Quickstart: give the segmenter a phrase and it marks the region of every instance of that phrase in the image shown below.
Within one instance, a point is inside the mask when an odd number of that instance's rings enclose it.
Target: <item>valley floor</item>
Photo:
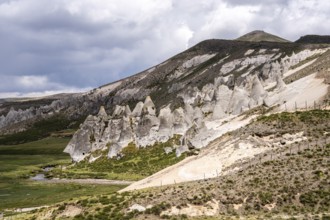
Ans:
[[[115,192],[131,183],[123,181],[97,180],[95,181],[91,179],[87,180],[53,180],[39,181],[31,180],[30,177],[34,176],[38,173],[44,172],[43,167],[54,166],[68,166],[72,162],[68,155],[62,152],[69,140],[68,138],[61,138],[49,137],[38,141],[15,145],[4,145],[0,146],[0,213],[7,215],[17,214],[16,211],[27,210],[26,208],[49,205],[71,199],[83,196],[87,196],[107,194]]]

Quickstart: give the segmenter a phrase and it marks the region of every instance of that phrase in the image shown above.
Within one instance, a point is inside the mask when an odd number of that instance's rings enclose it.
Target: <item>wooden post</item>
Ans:
[[[307,138],[308,146],[308,150],[309,148],[309,140]]]

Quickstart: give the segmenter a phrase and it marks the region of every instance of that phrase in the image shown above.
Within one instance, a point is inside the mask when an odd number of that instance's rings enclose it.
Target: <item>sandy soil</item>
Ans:
[[[249,142],[254,141],[249,139],[245,140],[235,139],[233,140],[226,137],[215,140],[207,148],[202,150],[200,154],[196,156],[191,156],[176,164],[146,178],[132,184],[121,191],[128,191],[132,190],[165,185],[174,184],[182,182],[213,178],[225,174],[224,169],[236,163],[245,159],[251,158],[269,149],[267,146],[261,147],[255,147]],[[226,125],[225,128],[229,128]]]
[[[301,70],[314,63],[317,59],[316,57],[315,59],[311,60],[311,61],[304,64],[294,69],[292,69],[284,73],[283,78],[285,78]]]
[[[310,75],[296,81],[288,85],[286,90],[285,90],[279,94],[279,98],[284,100],[287,103],[281,104],[280,110],[295,111],[297,105],[297,109],[301,109],[310,108],[314,108],[314,101],[317,105],[328,92],[328,85],[324,84],[324,79],[318,78],[316,77],[316,73]]]

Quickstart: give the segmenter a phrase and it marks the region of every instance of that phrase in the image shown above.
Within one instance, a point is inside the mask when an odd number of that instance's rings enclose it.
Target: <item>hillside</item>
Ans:
[[[308,35],[300,37],[297,41],[294,42],[299,43],[303,43],[307,44],[305,43],[314,44],[330,44],[330,37],[329,35],[325,36],[317,35]]]

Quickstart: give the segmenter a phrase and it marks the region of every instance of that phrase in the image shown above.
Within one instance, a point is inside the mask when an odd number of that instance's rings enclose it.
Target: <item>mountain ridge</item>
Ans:
[[[5,126],[13,122],[18,122],[26,120],[35,120],[50,117],[54,114],[63,114],[71,120],[75,120],[82,117],[86,117],[90,114],[97,114],[100,105],[104,105],[107,112],[113,112],[115,105],[124,105],[128,104],[133,109],[135,104],[143,100],[146,96],[150,95],[158,108],[167,104],[170,99],[173,104],[171,107],[182,104],[181,98],[179,98],[174,94],[186,86],[196,86],[200,88],[206,84],[212,82],[217,73],[216,67],[212,68],[208,68],[211,63],[221,66],[218,62],[230,54],[230,56],[227,61],[242,57],[247,50],[252,50],[256,51],[263,50],[271,52],[272,49],[278,49],[284,53],[280,56],[289,55],[293,52],[296,53],[304,49],[326,48],[324,45],[272,42],[253,42],[229,40],[220,40],[215,39],[203,41],[188,49],[166,60],[160,64],[121,80],[103,85],[88,92],[70,95],[45,102],[41,99],[36,101],[26,102],[2,102],[0,108],[0,133],[6,134],[28,129],[28,127],[21,123],[18,129],[11,125],[11,129],[6,129]],[[178,68],[183,62],[183,60],[189,60],[196,56],[214,53],[217,55],[208,60],[190,61],[195,63],[187,69],[186,77],[179,77],[179,84],[175,79],[174,75],[180,72]],[[239,73],[232,75],[240,81]],[[207,71],[203,74],[194,74],[202,71]],[[140,91],[133,92],[137,87]],[[12,110],[11,105],[15,106]],[[229,85],[231,88],[234,84]],[[124,94],[121,93],[125,90]]]
[[[330,44],[330,35],[306,35],[301,37],[296,41],[294,42],[298,43],[302,43],[319,44]]]

